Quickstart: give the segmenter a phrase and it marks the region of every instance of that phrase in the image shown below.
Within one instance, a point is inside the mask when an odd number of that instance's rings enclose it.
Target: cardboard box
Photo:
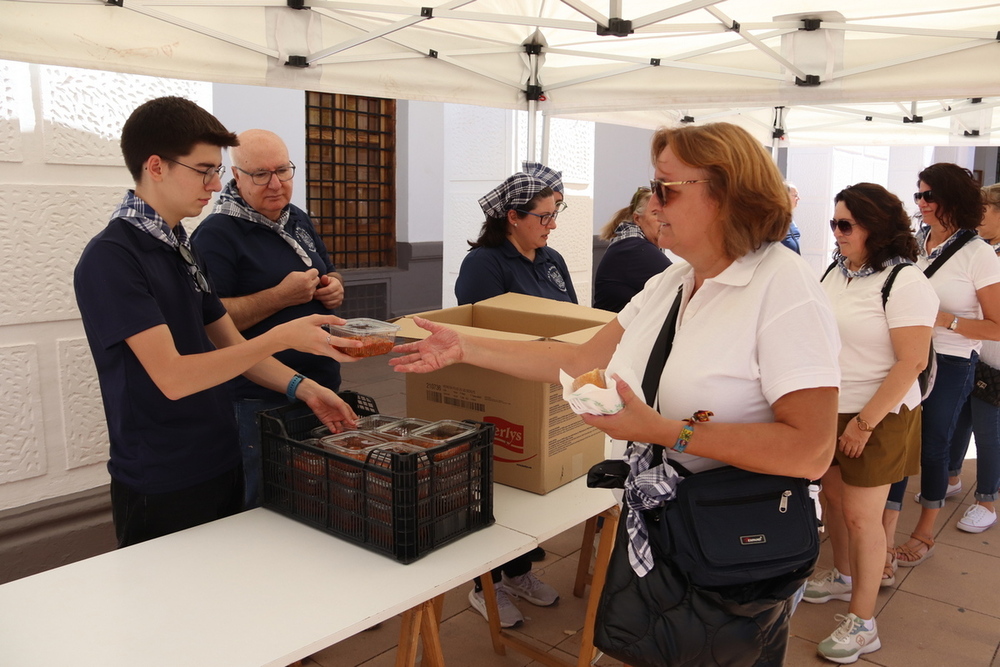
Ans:
[[[585,474],[592,465],[604,459],[604,434],[584,423],[563,400],[561,385],[522,380],[512,376],[463,364],[459,364],[431,373],[406,375],[407,415],[429,419],[473,419],[495,424],[494,455],[494,481],[536,493],[544,494]],[[518,294],[505,294],[479,303],[416,314],[466,333],[510,340],[586,340],[616,315],[612,312]],[[397,335],[406,338],[423,338],[430,334],[415,325],[410,315],[397,321],[401,328]]]

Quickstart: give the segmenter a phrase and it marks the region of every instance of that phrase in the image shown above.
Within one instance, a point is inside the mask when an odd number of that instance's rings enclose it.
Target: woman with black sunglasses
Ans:
[[[919,471],[921,393],[916,379],[926,365],[939,299],[922,271],[912,265],[917,260],[917,243],[901,201],[879,184],[859,183],[836,194],[834,218],[830,223],[837,243],[833,263],[822,282],[834,308],[842,343],[839,357],[842,375],[839,403],[838,441],[833,464],[821,480],[828,508],[825,517],[833,550],[834,568],[808,581],[803,600],[818,604],[832,599],[849,600],[849,611],[838,630],[817,646],[820,654],[834,662],[848,662],[880,646],[874,619],[878,588],[894,584],[893,566],[886,559],[887,551],[881,516],[891,484]],[[885,286],[892,284],[884,301]]]
[[[959,493],[961,485],[948,485],[949,452],[960,413],[970,394],[982,340],[1000,340],[1000,266],[992,249],[974,234],[983,216],[981,193],[969,170],[950,163],[937,163],[919,172],[918,191],[914,194],[924,226],[917,235],[919,255],[917,265],[923,269],[941,264],[929,280],[941,302],[935,325],[933,340],[937,363],[937,372],[933,390],[922,403],[920,517],[909,539],[894,550],[899,566],[916,566],[932,555],[935,547],[935,523],[947,496]],[[888,535],[893,535],[908,481],[904,478],[890,489],[884,520]],[[962,246],[952,254],[948,249],[953,243]]]

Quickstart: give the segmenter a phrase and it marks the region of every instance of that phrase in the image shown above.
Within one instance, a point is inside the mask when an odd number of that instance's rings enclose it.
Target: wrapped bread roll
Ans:
[[[605,375],[603,369],[594,369],[575,378],[572,385],[572,391],[577,391],[584,386],[590,384],[602,389],[606,389]]]

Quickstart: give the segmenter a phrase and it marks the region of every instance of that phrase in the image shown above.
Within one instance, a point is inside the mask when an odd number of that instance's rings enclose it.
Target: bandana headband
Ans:
[[[556,171],[540,163],[525,161],[523,164],[523,172],[528,174],[536,178],[555,191],[560,193],[564,193],[564,186],[561,178],[562,172]]]
[[[488,217],[495,218],[505,217],[509,210],[518,209],[528,202],[547,186],[542,180],[525,173],[516,173],[478,200],[481,208]]]

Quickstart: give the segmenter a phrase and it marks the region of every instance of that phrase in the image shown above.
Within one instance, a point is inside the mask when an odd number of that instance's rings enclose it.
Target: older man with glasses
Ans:
[[[343,283],[307,213],[291,203],[295,167],[281,138],[267,130],[253,129],[239,134],[239,145],[230,150],[234,178],[224,187],[212,212],[192,235],[192,242],[205,261],[209,275],[237,327],[248,340],[295,318],[313,314],[331,315],[344,299]],[[260,506],[260,446],[256,412],[288,403],[286,396],[240,378],[235,383],[237,417],[246,478],[246,508]],[[287,366],[336,392],[341,383],[339,362],[329,358],[290,350],[277,355]]]

